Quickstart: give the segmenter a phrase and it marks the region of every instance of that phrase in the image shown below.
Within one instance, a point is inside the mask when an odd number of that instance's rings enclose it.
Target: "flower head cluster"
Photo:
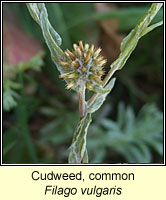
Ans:
[[[97,85],[102,85],[102,81],[101,78],[104,73],[104,72],[103,68],[106,63],[106,59],[104,59],[104,57],[100,55],[101,50],[100,48],[96,49],[95,49],[93,43],[91,46],[88,44],[83,45],[82,40],[81,42],[80,40],[79,45],[74,44],[73,46],[73,50],[72,51],[66,50],[63,57],[59,62],[61,66],[63,66],[65,73],[61,74],[59,78],[63,78],[68,81],[67,82],[67,89],[74,89],[80,86],[81,83],[84,82],[86,86],[89,90],[93,90],[93,88]]]

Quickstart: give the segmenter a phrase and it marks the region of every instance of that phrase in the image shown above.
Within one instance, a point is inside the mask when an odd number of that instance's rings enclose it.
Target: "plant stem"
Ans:
[[[85,88],[85,84],[82,80],[82,83],[80,84],[79,93],[78,91],[79,105],[79,111],[80,121],[85,115],[85,102],[86,104],[85,99],[85,92],[86,86]]]

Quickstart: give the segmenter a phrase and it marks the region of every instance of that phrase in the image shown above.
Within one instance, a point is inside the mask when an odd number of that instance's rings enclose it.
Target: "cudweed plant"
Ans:
[[[150,8],[147,12],[139,21],[135,27],[123,40],[120,48],[121,52],[118,58],[111,64],[109,72],[106,74],[104,79],[101,78],[105,74],[104,67],[106,63],[106,59],[100,54],[101,50],[100,48],[95,48],[94,45],[85,44],[81,41],[77,44],[73,44],[73,50],[68,50],[63,51],[60,47],[62,40],[58,33],[54,30],[49,21],[47,11],[44,3],[27,3],[27,6],[31,15],[36,22],[40,25],[45,40],[51,53],[51,57],[60,73],[59,77],[64,79],[67,84],[66,88],[75,90],[78,94],[79,108],[79,114],[80,118],[78,124],[74,133],[72,144],[70,150],[68,162],[71,163],[88,163],[88,155],[86,145],[86,139],[88,128],[92,120],[90,115],[99,109],[114,86],[115,82],[115,78],[112,78],[113,74],[118,70],[122,69],[128,59],[135,48],[140,38],[164,23],[161,21],[155,24],[151,25],[150,24],[152,20],[158,12],[162,6],[162,3],[153,3]],[[86,101],[86,89],[95,92],[90,99]]]

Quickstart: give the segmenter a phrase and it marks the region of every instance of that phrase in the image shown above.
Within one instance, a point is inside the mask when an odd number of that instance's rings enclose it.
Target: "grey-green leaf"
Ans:
[[[91,114],[87,114],[78,124],[75,132],[74,135],[72,144],[70,148],[69,159],[69,163],[88,163],[88,156],[86,146],[86,141],[87,131],[89,126],[91,122]]]
[[[159,22],[154,24],[147,28],[142,32],[141,37],[145,35],[154,29],[162,25],[163,23],[163,21],[161,21]]]
[[[62,40],[60,36],[53,28],[49,21],[48,17],[47,10],[44,3],[27,3],[27,6],[31,15],[36,22],[41,26],[42,32],[47,45],[51,53],[51,56],[54,62],[57,62],[59,58],[63,55],[63,51],[62,50],[59,46],[61,45],[62,41]],[[61,68],[62,67],[58,66],[58,70],[62,73]]]
[[[92,104],[91,106],[90,104],[87,110],[88,113],[92,113],[98,110],[101,106],[105,100],[107,96],[110,92],[114,86],[116,78],[112,78],[114,79],[110,79],[112,80],[106,85],[105,90],[108,92],[103,93],[105,94],[99,93],[96,99]]]
[[[45,16],[44,12],[41,12],[40,16],[41,22],[41,26],[44,38],[51,53],[51,56],[55,59],[56,59],[60,56],[61,56],[63,52],[61,51],[60,51],[55,39],[54,38],[57,36],[53,36],[55,37],[53,38],[51,32],[50,34],[50,29],[54,29],[51,27],[50,28],[50,23],[49,23],[47,18],[45,18]],[[57,40],[59,40],[58,38]]]
[[[99,85],[95,85],[97,86],[94,86],[93,91],[100,94],[105,94],[109,92],[110,90],[103,87]]]
[[[164,4],[160,3],[153,3],[151,7],[145,15],[140,19],[135,28],[131,30],[131,31],[123,40],[121,44],[121,52],[117,60],[112,63],[110,67],[115,69],[114,70],[114,71],[122,69],[128,59],[135,48],[140,38],[162,24],[162,22],[157,23],[148,27],[148,26],[159,10],[162,6]]]
[[[39,13],[40,13],[38,8],[38,4],[36,3],[28,3],[26,4],[31,15],[36,22],[40,25],[40,20]]]

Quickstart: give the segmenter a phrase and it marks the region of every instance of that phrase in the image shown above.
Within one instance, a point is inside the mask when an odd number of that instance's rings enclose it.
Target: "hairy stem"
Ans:
[[[80,121],[85,115],[85,103],[86,105],[85,98],[85,92],[86,86],[85,88],[85,84],[82,80],[82,83],[80,85],[79,92],[78,92],[79,106],[79,111]]]

